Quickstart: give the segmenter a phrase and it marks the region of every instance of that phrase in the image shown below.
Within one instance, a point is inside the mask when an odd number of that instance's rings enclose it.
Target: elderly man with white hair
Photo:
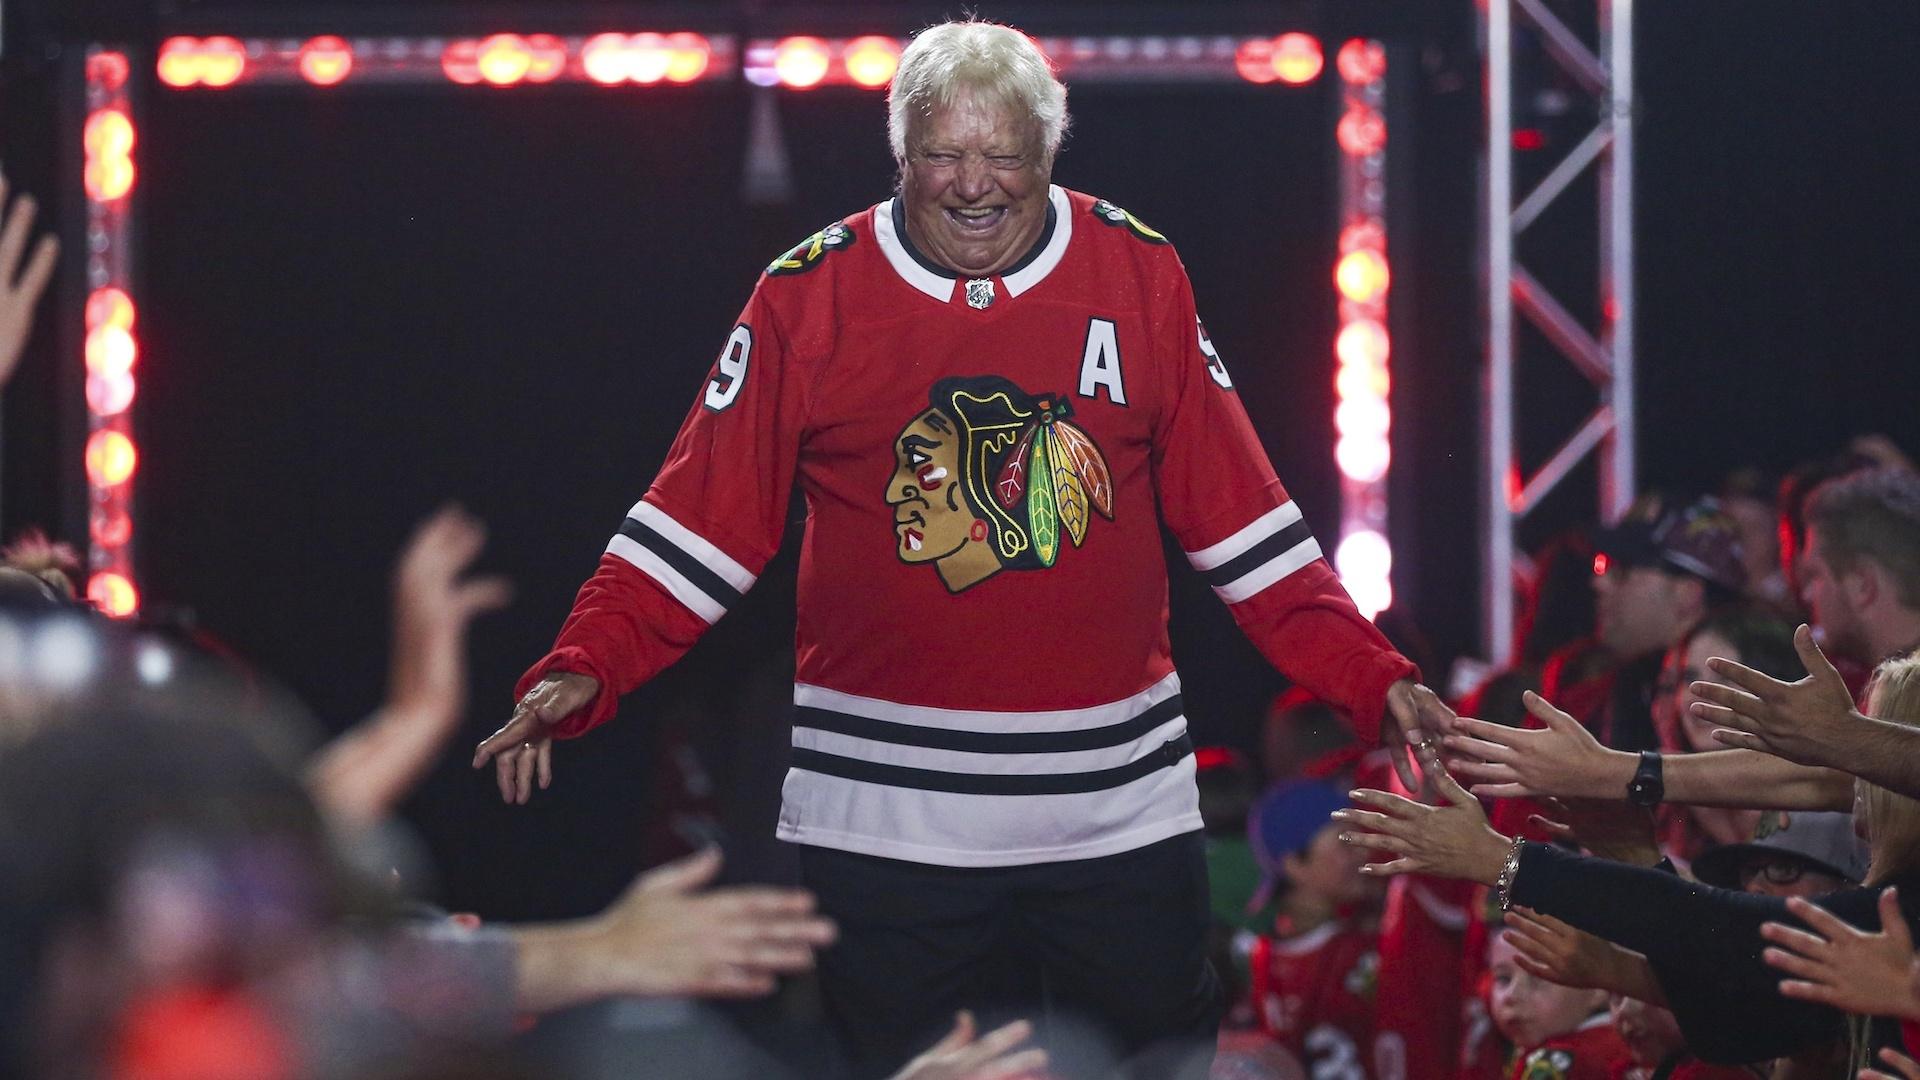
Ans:
[[[1257,646],[1282,670],[1400,750],[1450,715],[1349,600],[1270,465],[1196,312],[1188,279],[1166,238],[1117,205],[1050,184],[1067,121],[1064,89],[1031,39],[1012,28],[971,20],[928,28],[907,47],[889,94],[889,136],[899,168],[898,195],[827,226],[771,263],[726,342],[662,470],[614,537],[549,654],[524,675],[513,719],[476,749],[475,767],[493,759],[502,796],[519,803],[550,782],[551,739],[579,736],[614,715],[618,698],[672,663],[747,590],[779,544],[796,478],[808,505],[799,579],[793,750],[777,835],[798,845],[804,878],[842,934],[820,963],[827,1004],[862,1076],[894,1068],[965,1008],[1012,1012],[1047,1005],[1101,1027],[1128,1056],[1169,1047],[1203,1069],[1219,1004],[1203,941],[1208,912],[1192,749],[1168,642],[1163,520]]]

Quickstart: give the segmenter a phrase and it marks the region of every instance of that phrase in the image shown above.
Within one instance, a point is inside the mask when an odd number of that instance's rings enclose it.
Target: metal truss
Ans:
[[[1598,510],[1603,521],[1615,521],[1633,500],[1635,483],[1634,387],[1632,0],[1597,0],[1598,48],[1591,47],[1543,0],[1484,0],[1483,51],[1486,103],[1485,226],[1484,230],[1486,378],[1483,390],[1483,648],[1494,665],[1508,664],[1515,656],[1516,532],[1522,520],[1592,452],[1599,455]],[[1597,124],[1522,198],[1515,200],[1515,20],[1525,21],[1537,35],[1541,51],[1597,102]],[[1518,260],[1519,237],[1589,168],[1598,169],[1598,326],[1586,326]],[[1537,328],[1559,355],[1596,386],[1598,405],[1528,478],[1516,454],[1516,312]]]

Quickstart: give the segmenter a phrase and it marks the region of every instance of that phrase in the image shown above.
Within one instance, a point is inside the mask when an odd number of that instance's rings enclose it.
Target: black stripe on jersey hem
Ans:
[[[1246,551],[1222,564],[1204,572],[1205,577],[1211,586],[1217,588],[1226,586],[1313,537],[1306,520],[1302,519],[1262,540]]]
[[[1048,774],[958,773],[879,764],[803,748],[793,749],[791,763],[797,769],[890,787],[980,795],[1038,795],[1088,793],[1119,787],[1164,768],[1170,767],[1194,753],[1190,735],[1183,733],[1146,755],[1119,767],[1082,773]]]
[[[695,557],[644,523],[630,517],[624,520],[619,532],[652,552],[723,608],[730,608],[742,599],[741,593]]]
[[[917,265],[931,273],[949,280],[958,280],[964,275],[934,262],[919,251],[908,236],[903,200],[899,195],[892,200],[890,215],[893,221],[895,236],[901,247]],[[1025,268],[1036,260],[1045,250],[1051,239],[1057,224],[1057,214],[1049,194],[1043,231],[1035,243],[1021,259],[1011,266],[989,277],[1004,278]]]
[[[885,743],[955,751],[1000,754],[1023,754],[1083,751],[1113,747],[1134,741],[1183,713],[1182,696],[1176,695],[1121,723],[1083,730],[1012,733],[957,731],[869,718],[811,706],[798,706],[793,725]]]

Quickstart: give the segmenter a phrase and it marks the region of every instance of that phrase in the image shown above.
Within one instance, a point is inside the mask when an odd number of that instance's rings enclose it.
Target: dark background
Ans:
[[[385,677],[388,566],[415,520],[454,498],[493,528],[483,568],[515,579],[519,600],[475,631],[473,705],[462,748],[505,719],[512,679],[543,650],[622,513],[645,488],[760,267],[806,233],[889,193],[882,95],[832,88],[778,97],[797,196],[781,207],[746,207],[739,194],[750,97],[739,83],[612,93],[593,87],[260,89],[158,94],[140,63],[142,86],[138,532],[141,584],[150,614],[189,618],[289,683],[335,728],[377,704]],[[1916,15],[1904,4],[1857,5],[1810,28],[1801,4],[1640,5],[1640,481],[1700,489],[1741,464],[1778,470],[1874,430],[1914,450],[1919,219],[1913,209]],[[1037,32],[1315,29],[1331,43],[1362,30],[1393,42],[1391,245],[1394,273],[1396,637],[1436,678],[1476,645],[1478,582],[1476,163],[1481,111],[1470,3],[979,5],[980,13]],[[1331,417],[1335,84],[1330,74],[1312,87],[1073,88],[1074,131],[1054,179],[1126,205],[1179,244],[1209,326],[1280,472],[1324,537],[1336,529]],[[682,664],[626,701],[620,721],[558,752],[556,786],[525,809],[503,809],[457,750],[408,807],[442,872],[438,896],[507,918],[591,910],[672,841],[658,824],[672,746],[698,750],[737,866],[757,877],[785,872],[771,833],[791,686],[792,544],[749,596]],[[91,3],[7,6],[3,144],[8,176],[69,218],[77,211],[76,116],[60,112],[82,39],[184,32],[571,29],[581,13],[543,6],[180,4]],[[82,538],[77,339],[57,325],[82,293],[74,257],[5,405],[0,525],[8,535],[33,522]],[[1226,612],[1176,559],[1172,629],[1197,737],[1245,744],[1279,679],[1234,631]],[[905,31],[952,12],[935,4],[833,10],[773,4],[754,14],[625,4],[602,25],[782,29]],[[1523,450],[1536,462],[1591,404],[1591,392],[1559,362],[1536,352],[1520,376]],[[1592,237],[1578,203],[1553,212],[1529,234],[1526,261],[1578,310],[1591,292]],[[1590,472],[1529,526],[1535,540],[1592,512]],[[1591,119],[1544,104],[1536,176]]]

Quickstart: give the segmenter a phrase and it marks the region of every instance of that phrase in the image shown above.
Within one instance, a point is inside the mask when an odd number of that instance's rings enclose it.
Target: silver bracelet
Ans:
[[[1520,866],[1520,860],[1524,838],[1516,837],[1512,843],[1504,863],[1498,875],[1494,887],[1501,911],[1509,911],[1512,901],[1512,888]]]

